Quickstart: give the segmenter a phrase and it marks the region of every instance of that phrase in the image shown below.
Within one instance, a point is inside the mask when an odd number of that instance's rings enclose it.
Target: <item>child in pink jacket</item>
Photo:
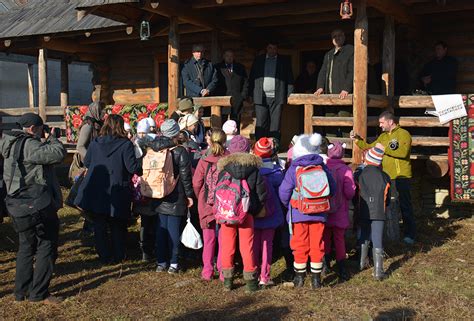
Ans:
[[[325,263],[327,268],[331,267],[329,257],[334,243],[336,261],[338,268],[338,275],[341,280],[347,280],[349,277],[345,267],[346,252],[345,243],[345,232],[349,225],[349,203],[355,195],[356,186],[353,177],[352,170],[345,163],[342,159],[344,155],[345,144],[339,142],[328,145],[328,155],[327,166],[336,182],[337,190],[331,202],[331,212],[328,216],[323,236],[325,247]]]

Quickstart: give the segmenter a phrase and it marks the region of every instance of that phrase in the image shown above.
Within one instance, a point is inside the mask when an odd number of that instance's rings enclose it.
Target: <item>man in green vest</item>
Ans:
[[[382,162],[383,171],[389,175],[392,181],[392,186],[394,182],[399,195],[400,206],[402,214],[404,226],[404,242],[410,245],[414,243],[416,229],[411,200],[410,189],[410,180],[412,176],[411,162],[410,159],[412,139],[410,133],[400,127],[394,114],[388,111],[383,111],[379,117],[379,126],[383,132],[375,141],[369,144],[362,138],[356,134],[351,133],[351,137],[359,148],[366,150],[371,148],[378,143],[382,144],[385,148],[385,153]]]

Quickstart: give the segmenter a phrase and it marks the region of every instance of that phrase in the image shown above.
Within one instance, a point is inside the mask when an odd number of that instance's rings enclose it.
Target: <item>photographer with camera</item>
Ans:
[[[383,111],[379,117],[379,126],[383,132],[375,141],[369,144],[361,137],[355,133],[351,132],[351,137],[359,148],[366,150],[373,147],[377,144],[381,144],[385,148],[385,152],[382,162],[382,168],[390,177],[396,188],[399,195],[399,199],[404,225],[404,242],[410,245],[414,243],[416,229],[411,200],[410,189],[410,180],[412,176],[411,162],[410,159],[412,138],[409,132],[400,127],[394,114],[388,111]]]
[[[57,212],[62,206],[62,196],[59,184],[54,171],[54,165],[62,162],[66,154],[66,150],[60,141],[55,137],[56,131],[52,130],[45,131],[43,121],[36,113],[26,113],[20,117],[18,124],[21,128],[4,133],[0,143],[0,150],[4,159],[4,169],[3,174],[7,195],[5,201],[7,210],[12,219],[12,223],[19,236],[19,247],[16,260],[15,301],[23,301],[27,299],[32,302],[42,302],[46,304],[58,304],[61,300],[50,295],[48,290],[57,254],[59,223]]]

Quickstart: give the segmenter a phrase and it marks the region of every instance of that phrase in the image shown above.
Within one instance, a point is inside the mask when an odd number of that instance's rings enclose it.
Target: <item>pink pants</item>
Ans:
[[[345,236],[345,229],[340,228],[336,227],[328,227],[326,226],[324,230],[323,236],[325,251],[326,255],[331,253],[332,247],[332,242],[334,239],[334,244],[336,255],[336,261],[340,261],[346,259]]]
[[[253,247],[254,257],[255,262],[260,269],[260,282],[267,283],[271,279],[270,274],[271,265],[272,261],[273,241],[275,230],[273,229],[254,229],[254,242]]]
[[[214,274],[214,263],[216,244],[216,239],[219,243],[218,237],[216,237],[216,226],[215,222],[212,222],[209,228],[202,229],[203,233],[203,241],[204,245],[202,254],[203,268],[201,275],[204,280],[211,280]],[[220,247],[218,244],[217,266],[219,271],[221,271],[220,252]]]
[[[232,273],[234,266],[234,257],[236,246],[237,233],[239,233],[239,245],[244,267],[244,279],[252,279],[256,270],[256,266],[254,260],[253,248],[254,236],[254,220],[252,216],[248,215],[244,222],[239,225],[222,225],[219,233],[220,239],[221,251],[220,251],[222,266],[222,270],[224,277],[228,278],[232,277]]]

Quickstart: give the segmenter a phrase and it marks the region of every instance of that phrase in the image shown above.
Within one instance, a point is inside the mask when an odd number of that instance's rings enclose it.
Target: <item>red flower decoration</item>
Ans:
[[[80,106],[79,108],[80,112],[81,115],[85,115],[89,109],[89,107],[85,105],[84,106]]]
[[[80,115],[74,114],[76,115],[72,115],[72,124],[74,128],[79,128],[82,124],[82,116]]]
[[[158,112],[155,116],[155,118],[154,118],[157,128],[159,128],[164,121],[165,121],[166,117],[164,113],[162,113]]]
[[[459,141],[460,139],[460,135],[459,134],[455,134],[453,137],[454,142],[455,141]]]
[[[467,148],[467,142],[463,141],[462,143],[461,141],[460,147],[463,148]]]
[[[456,188],[455,191],[456,194],[463,194],[463,189],[461,188]]]
[[[147,104],[146,107],[147,111],[150,113],[154,111],[154,109],[155,111],[158,105],[157,103],[153,103],[151,104]]]
[[[118,114],[124,107],[124,105],[117,105],[119,104],[115,105],[112,108],[112,114]]]
[[[131,124],[130,123],[130,113],[127,113],[121,116],[123,117],[125,123]]]
[[[470,108],[468,111],[468,114],[469,118],[474,118],[474,108]]]
[[[141,113],[137,115],[137,122],[138,122],[143,119],[148,118],[148,113],[144,112],[145,113]]]

